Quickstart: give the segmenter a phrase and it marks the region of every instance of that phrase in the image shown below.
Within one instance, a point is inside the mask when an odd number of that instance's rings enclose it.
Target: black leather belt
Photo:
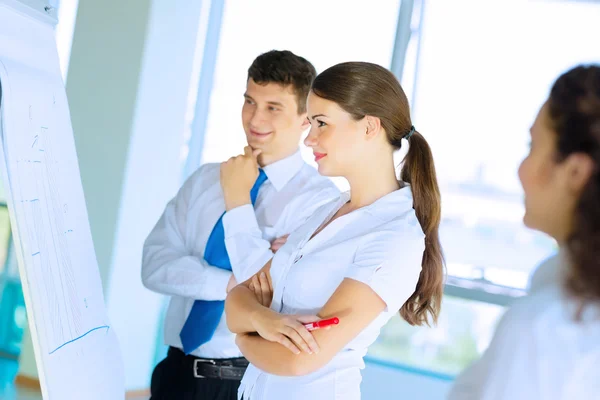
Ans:
[[[246,367],[223,365],[217,365],[210,363],[211,360],[197,359],[195,361],[194,376],[197,378],[209,378],[240,381],[246,371]]]
[[[184,354],[181,350],[171,347],[168,354],[169,357],[177,357],[183,362],[186,368],[191,368],[195,378],[205,378],[229,380],[233,380],[240,381],[244,374],[248,365],[248,361],[244,358],[222,359],[206,359]]]

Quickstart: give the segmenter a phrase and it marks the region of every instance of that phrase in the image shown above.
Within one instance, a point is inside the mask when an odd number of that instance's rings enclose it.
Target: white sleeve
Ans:
[[[536,342],[534,338],[531,322],[519,305],[516,305],[501,318],[493,338],[488,348],[480,359],[467,368],[456,380],[448,396],[448,400],[506,400],[535,399],[540,398],[536,367]]]
[[[256,218],[253,205],[247,204],[231,210],[226,213],[223,219],[226,246],[233,272],[236,277],[237,282],[244,282],[258,272],[274,255],[271,249],[271,244],[268,240],[264,239]],[[333,186],[322,187],[321,186],[305,192],[286,205],[284,213],[286,231],[280,235],[289,234],[306,222],[318,208],[328,201],[339,197],[339,191]]]
[[[413,232],[408,233],[394,232],[381,232],[377,235],[370,236],[357,250],[354,261],[346,273],[346,277],[366,284],[386,303],[386,309],[399,310],[409,297],[414,293],[421,271],[424,247],[424,237]]]
[[[227,284],[231,276],[230,271],[209,265],[199,257],[192,255],[189,249],[191,245],[185,242],[185,234],[189,202],[191,196],[194,191],[194,186],[202,184],[202,167],[189,178],[174,198],[170,201],[161,217],[147,238],[143,248],[142,271],[142,282],[148,289],[165,295],[178,296],[200,300],[225,300]]]
[[[258,272],[273,256],[271,249],[271,244],[268,240],[264,239],[256,218],[254,209],[251,204],[246,204],[226,212],[223,218],[223,224],[225,235],[225,240],[227,251],[232,268],[234,274],[238,283],[244,282]]]

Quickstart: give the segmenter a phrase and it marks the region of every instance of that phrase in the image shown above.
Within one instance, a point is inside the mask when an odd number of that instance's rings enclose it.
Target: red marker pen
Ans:
[[[312,331],[318,329],[324,328],[332,325],[336,325],[339,324],[339,319],[336,317],[328,319],[318,321],[306,324],[304,324],[308,331]]]

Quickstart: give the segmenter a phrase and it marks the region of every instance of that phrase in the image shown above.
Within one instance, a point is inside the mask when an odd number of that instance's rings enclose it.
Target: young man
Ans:
[[[283,241],[277,239],[295,230],[322,204],[338,196],[339,192],[332,183],[303,161],[298,148],[302,132],[307,128],[306,99],[316,72],[310,62],[288,51],[271,51],[259,56],[249,68],[242,112],[242,121],[248,144],[243,155],[234,157],[225,163],[203,165],[186,182],[171,202],[145,242],[142,269],[142,281],[149,290],[171,296],[165,323],[165,343],[170,346],[167,357],[156,366],[152,376],[151,391],[153,400],[175,399],[204,400],[237,399],[237,390],[247,363],[235,345],[235,336],[228,330],[223,310],[227,291],[238,282],[243,282],[257,272],[271,257]],[[250,177],[253,187],[235,187],[233,177],[240,174]],[[239,192],[243,191],[244,202],[233,204],[231,198],[240,199]]]

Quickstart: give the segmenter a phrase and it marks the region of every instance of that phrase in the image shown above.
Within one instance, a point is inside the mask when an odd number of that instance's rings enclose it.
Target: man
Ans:
[[[235,336],[228,330],[223,310],[227,291],[238,282],[243,282],[259,270],[273,255],[285,240],[277,239],[295,230],[322,204],[340,195],[334,185],[302,160],[298,146],[303,132],[307,127],[306,100],[316,71],[310,62],[288,51],[271,51],[259,56],[249,68],[242,112],[242,121],[248,144],[243,155],[230,159],[227,163],[202,165],[186,182],[171,202],[145,242],[142,269],[142,281],[149,290],[171,296],[165,323],[165,342],[169,347],[168,356],[156,366],[152,376],[151,391],[153,400],[172,399],[200,399],[204,400],[237,399],[237,390],[247,364],[235,344]],[[236,176],[246,176],[254,183],[252,187],[236,187]]]

